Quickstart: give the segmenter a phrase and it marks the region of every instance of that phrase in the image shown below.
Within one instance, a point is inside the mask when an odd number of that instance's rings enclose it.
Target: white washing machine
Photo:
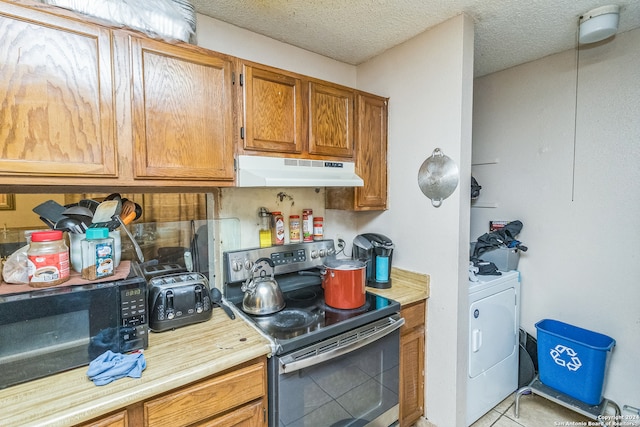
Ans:
[[[467,386],[467,425],[470,425],[515,391],[518,385],[519,343],[519,321],[520,279],[518,271],[508,271],[499,276],[478,276],[479,282],[469,282],[469,356]]]

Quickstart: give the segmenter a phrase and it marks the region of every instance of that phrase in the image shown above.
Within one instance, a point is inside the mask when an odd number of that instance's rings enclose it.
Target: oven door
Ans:
[[[396,423],[399,417],[399,329],[405,322],[398,314],[358,328],[288,354],[274,357],[274,379],[271,383],[271,397],[273,410],[270,416],[270,425],[275,426],[388,426]]]

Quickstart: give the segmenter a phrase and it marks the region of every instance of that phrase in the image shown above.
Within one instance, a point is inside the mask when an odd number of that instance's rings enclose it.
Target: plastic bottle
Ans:
[[[81,241],[82,255],[82,278],[89,280],[94,280],[99,279],[113,275],[115,272],[114,247],[114,239],[109,236],[109,228],[89,228],[86,232],[86,237]]]
[[[271,214],[264,208],[260,208],[259,214],[260,220],[259,239],[260,247],[262,248],[271,246],[271,235],[270,220]]]
[[[289,225],[290,243],[300,243],[300,215],[290,215],[289,220]]]
[[[285,234],[284,217],[280,211],[274,211],[271,213],[272,217],[272,225],[271,236],[273,245],[283,245],[285,240]]]
[[[316,241],[323,240],[324,236],[323,227],[323,217],[315,217],[313,223],[313,240]]]
[[[56,230],[45,231],[35,232],[31,234],[31,242],[27,252],[28,266],[29,285],[33,287],[45,287],[54,286],[69,280],[69,251],[63,239],[63,235],[62,231]]]
[[[313,242],[313,209],[303,209],[303,242]]]

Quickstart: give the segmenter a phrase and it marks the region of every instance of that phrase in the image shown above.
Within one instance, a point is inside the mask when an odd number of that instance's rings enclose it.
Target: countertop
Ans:
[[[429,276],[425,274],[413,272],[392,267],[391,276],[391,287],[387,289],[382,289],[367,287],[366,290],[373,293],[392,299],[399,302],[403,306],[429,298],[430,286]]]
[[[47,426],[69,426],[83,422],[161,393],[202,379],[271,352],[269,342],[238,316],[233,320],[229,319],[221,308],[215,308],[210,321],[159,333],[150,333],[149,347],[145,352],[147,367],[139,379],[123,378],[103,386],[96,386],[86,377],[87,366],[0,390],[0,426],[6,427]]]
[[[39,426],[69,426],[87,421],[134,403],[213,375],[258,357],[269,355],[271,350],[269,342],[239,316],[231,321],[221,309],[217,308],[213,310],[212,319],[206,322],[160,333],[150,333],[149,348],[144,351],[147,366],[140,379],[122,378],[104,386],[95,386],[86,376],[87,366],[0,390],[0,426]],[[404,306],[428,298],[429,294],[429,275],[392,268],[392,287],[388,289],[378,289],[367,287],[368,291],[396,300]]]

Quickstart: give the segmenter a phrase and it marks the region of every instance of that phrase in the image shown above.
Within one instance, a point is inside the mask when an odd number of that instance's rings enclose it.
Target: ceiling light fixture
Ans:
[[[596,8],[582,15],[579,20],[579,44],[586,44],[598,42],[606,39],[612,36],[617,32],[619,20],[619,5],[607,5]]]

